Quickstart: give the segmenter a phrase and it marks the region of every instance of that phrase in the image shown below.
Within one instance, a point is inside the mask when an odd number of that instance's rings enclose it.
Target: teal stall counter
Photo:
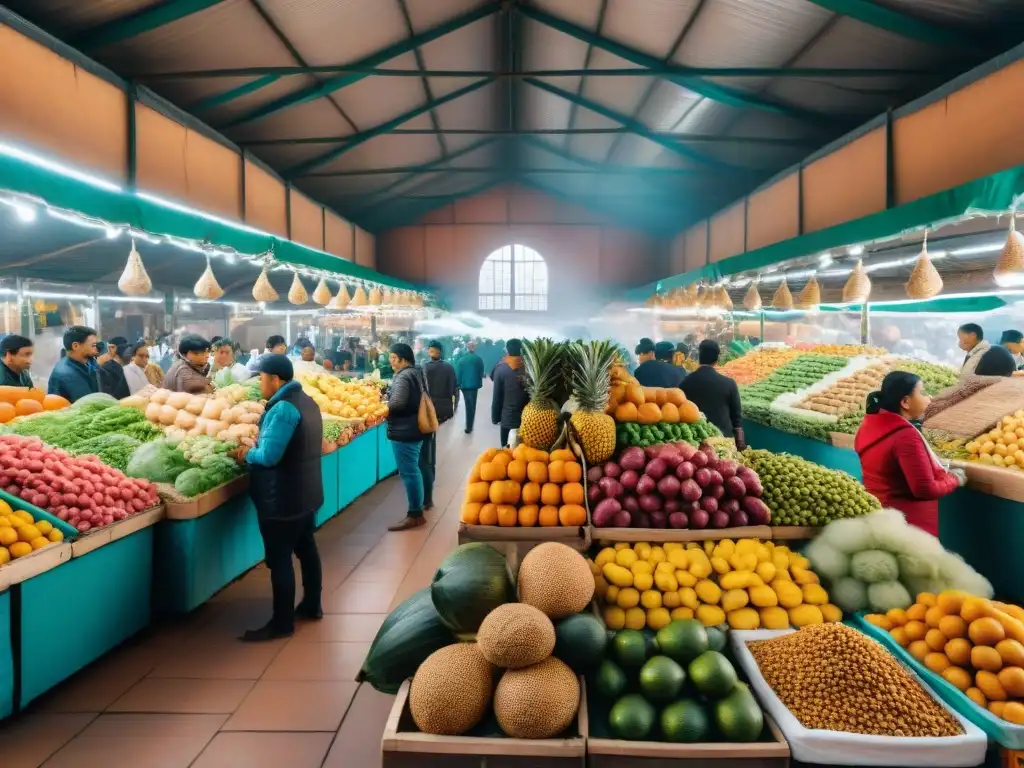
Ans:
[[[376,484],[378,459],[377,430],[383,431],[384,427],[378,427],[373,430],[362,433],[346,445],[338,449],[335,454],[338,462],[338,496],[339,510],[344,509]]]
[[[376,433],[377,443],[377,472],[376,477],[378,482],[383,479],[397,472],[397,467],[392,447],[391,442],[387,437],[387,429],[386,424],[381,424],[371,430]]]
[[[315,523],[318,528],[339,513],[342,508],[339,498],[339,474],[340,460],[339,456],[340,450],[336,450],[321,457],[321,468],[324,502],[315,515]]]
[[[862,477],[859,459],[854,451],[838,447],[816,440],[784,432],[773,427],[761,424],[748,419],[743,419],[744,436],[749,447],[759,449],[764,449],[777,453],[789,453],[829,468],[844,471],[858,479]]]
[[[12,714],[14,707],[14,667],[11,604],[11,594],[9,589],[0,593],[0,720]]]
[[[15,622],[19,652],[16,662],[20,679],[20,695],[17,705],[20,709],[150,624],[155,526],[151,525],[112,541],[12,587],[21,614]],[[0,682],[4,678],[0,659]]]

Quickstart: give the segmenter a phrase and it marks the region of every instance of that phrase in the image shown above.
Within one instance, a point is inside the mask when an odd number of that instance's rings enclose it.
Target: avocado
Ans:
[[[683,686],[686,676],[682,667],[676,662],[667,656],[660,655],[653,657],[644,664],[639,673],[639,683],[641,692],[647,700],[653,703],[663,704],[673,701],[678,695]]]
[[[757,740],[761,735],[764,724],[763,713],[755,698],[747,686],[736,682],[731,693],[714,703],[714,719],[719,730],[729,742],[749,742]]]
[[[687,664],[709,648],[709,637],[708,632],[700,621],[693,619],[682,619],[673,621],[658,631],[655,637],[659,652],[682,664]]]

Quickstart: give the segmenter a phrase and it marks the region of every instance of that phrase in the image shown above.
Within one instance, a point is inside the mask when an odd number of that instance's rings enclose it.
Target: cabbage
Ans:
[[[143,445],[136,449],[128,463],[125,474],[131,477],[145,478],[153,482],[173,483],[180,473],[188,469],[190,465],[181,452],[166,440],[161,439]]]
[[[821,576],[825,577],[829,582],[833,582],[849,574],[850,560],[847,555],[833,547],[830,543],[819,537],[811,542],[804,553],[810,561],[813,570]]]
[[[869,585],[867,592],[869,606],[872,611],[883,613],[895,608],[905,609],[914,603],[907,589],[899,581],[885,581]]]
[[[846,613],[851,613],[862,610],[867,607],[867,591],[864,584],[850,577],[844,577],[832,584],[829,591],[830,596],[834,604],[838,606]]]
[[[868,521],[873,515],[840,520],[829,523],[821,533],[819,537],[838,551],[850,555],[871,548],[872,544],[871,533]]]
[[[95,392],[82,397],[73,403],[70,408],[77,411],[94,412],[118,405],[119,401],[111,395],[103,392]]]
[[[899,575],[899,567],[895,556],[890,553],[877,550],[868,550],[854,554],[851,560],[851,575],[858,580],[870,584],[896,580]]]

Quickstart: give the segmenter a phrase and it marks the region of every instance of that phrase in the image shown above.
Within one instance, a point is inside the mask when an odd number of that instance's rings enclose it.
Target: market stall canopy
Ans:
[[[8,0],[7,6],[133,81],[151,87],[272,166],[291,183],[371,231],[394,226],[451,201],[512,178],[630,225],[665,233],[679,231],[869,118],[912,99],[1017,43],[1024,10],[1012,0],[885,0],[800,0],[639,3],[626,0],[504,0],[425,0],[328,4],[307,0],[96,0]]]

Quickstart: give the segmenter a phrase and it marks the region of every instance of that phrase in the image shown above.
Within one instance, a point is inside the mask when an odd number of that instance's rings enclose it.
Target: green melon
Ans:
[[[606,631],[601,623],[595,616],[588,614],[578,614],[567,618],[558,623],[555,629],[556,639],[554,654],[579,674],[596,667],[603,661],[608,640]]]
[[[476,632],[485,617],[496,607],[515,600],[515,593],[508,575],[505,558],[494,548],[486,544],[475,542],[461,545],[443,561],[434,576],[430,589],[433,603],[441,619],[449,629],[458,634],[471,634]]]

